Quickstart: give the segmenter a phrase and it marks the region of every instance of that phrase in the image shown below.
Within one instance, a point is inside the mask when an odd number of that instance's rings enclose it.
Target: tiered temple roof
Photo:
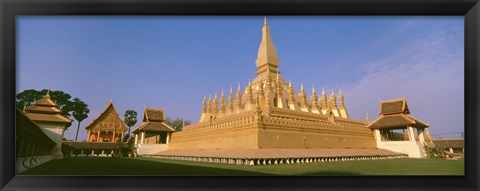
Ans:
[[[32,106],[27,106],[23,109],[28,118],[34,121],[45,122],[67,123],[69,123],[72,121],[70,119],[61,115],[61,110],[57,108],[55,102],[51,99],[50,95],[50,91],[48,91],[45,96],[38,100],[36,100]]]
[[[138,127],[131,132],[135,133],[140,131],[159,132],[174,132],[175,130],[163,121],[165,120],[164,115],[164,110],[162,109],[149,108],[145,107],[144,112],[143,123]]]
[[[369,123],[368,127],[373,128],[388,128],[403,127],[411,125],[418,127],[428,127],[428,124],[417,119],[409,115],[410,113],[405,96],[404,98],[392,100],[382,101],[380,105],[380,112],[379,112],[381,116],[370,124]]]

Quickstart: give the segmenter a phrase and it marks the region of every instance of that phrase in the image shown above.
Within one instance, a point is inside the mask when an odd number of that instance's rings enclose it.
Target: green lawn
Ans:
[[[418,159],[401,159],[379,160],[335,162],[297,164],[290,164],[259,166],[245,166],[197,162],[173,160],[144,158],[99,158],[90,157],[86,158],[69,158],[52,161],[29,170],[25,171],[22,175],[464,175],[464,160]]]

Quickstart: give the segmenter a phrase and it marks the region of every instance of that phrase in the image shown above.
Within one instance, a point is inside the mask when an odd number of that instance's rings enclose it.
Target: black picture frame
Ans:
[[[158,1],[148,0],[116,0],[102,1],[80,0],[0,0],[1,33],[0,52],[1,61],[0,88],[0,189],[5,190],[114,190],[118,189],[127,190],[192,190],[230,189],[251,190],[255,189],[270,190],[374,190],[479,190],[479,147],[478,114],[479,103],[478,85],[480,45],[480,5],[479,0],[318,0],[256,0],[233,0],[229,1],[215,0],[198,1],[188,0],[162,0]],[[334,176],[247,176],[231,177],[209,176],[49,176],[15,176],[15,83],[16,79],[15,68],[15,19],[16,15],[464,15],[465,21],[465,161],[465,176]]]

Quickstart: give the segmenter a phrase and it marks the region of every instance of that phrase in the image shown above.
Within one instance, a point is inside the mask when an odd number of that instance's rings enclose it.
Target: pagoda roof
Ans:
[[[111,99],[110,101],[102,112],[89,124],[84,128],[86,129],[90,129],[95,127],[101,123],[108,118],[110,118],[109,121],[111,123],[121,126],[119,127],[125,131],[128,130],[124,123],[123,122],[120,118],[113,105],[113,103]]]
[[[57,108],[55,103],[50,99],[49,90],[47,93],[43,98],[38,100],[34,102],[32,106],[28,106],[24,108],[25,115],[34,121],[51,122],[66,123],[70,123],[71,121],[72,120],[60,114],[61,110]]]
[[[34,105],[32,106],[26,106],[24,110],[28,112],[46,113],[48,113],[57,114],[61,112],[61,110],[54,106],[52,107],[42,106],[38,105]]]
[[[175,130],[167,124],[163,122],[149,121],[143,123],[142,124],[132,131],[132,133],[140,132],[140,131],[159,132],[174,132]]]
[[[54,101],[52,99],[51,101],[50,93],[49,89],[46,94],[47,95],[45,95],[40,99],[35,101],[35,105],[50,106],[51,106],[55,107],[56,105]]]
[[[155,121],[160,122],[165,120],[164,115],[164,111],[163,109],[149,108],[145,107],[144,112],[143,122],[151,121]]]
[[[380,106],[380,110],[379,114],[386,115],[403,113],[404,114],[410,114],[406,100],[405,96],[404,98],[398,99],[393,100],[381,101]]]
[[[385,115],[381,116],[370,124],[367,126],[370,128],[378,129],[379,128],[388,128],[403,127],[411,125],[419,127],[428,127],[429,125],[411,116],[404,114],[396,114],[392,115]]]
[[[26,113],[26,114],[31,120],[35,121],[50,122],[67,123],[71,122],[71,119],[70,119],[59,114],[51,115],[53,114],[37,113]]]

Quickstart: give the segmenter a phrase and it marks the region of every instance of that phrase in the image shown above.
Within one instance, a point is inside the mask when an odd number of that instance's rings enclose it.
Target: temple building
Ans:
[[[167,150],[170,139],[171,133],[175,131],[172,127],[165,123],[164,110],[162,109],[149,108],[145,107],[143,119],[143,123],[133,130],[132,133],[135,135],[134,142],[137,154],[141,155],[146,154],[154,154],[163,151]]]
[[[53,151],[57,143],[53,141],[50,137],[45,134],[44,130],[34,122],[26,116],[23,112],[16,108],[16,146],[15,144],[16,152],[16,172],[19,173],[23,172],[26,170],[47,162],[54,159]]]
[[[406,98],[384,101],[380,102],[380,116],[367,126],[373,130],[376,143],[378,148],[386,149],[399,152],[406,153],[411,157],[418,158],[423,158],[426,154],[423,147],[426,145],[431,147],[435,146],[428,130],[429,125],[409,115],[410,111],[407,104]]]
[[[359,160],[375,158],[395,158],[408,156],[403,153],[378,148],[372,130],[368,128],[366,120],[357,120],[349,117],[343,93],[339,91],[337,95],[333,91],[327,96],[323,88],[319,97],[313,87],[309,97],[302,84],[297,94],[292,82],[285,80],[280,74],[280,61],[270,34],[270,29],[265,18],[262,30],[262,38],[258,51],[256,62],[257,71],[255,77],[242,89],[239,83],[235,94],[232,87],[227,95],[222,91],[219,98],[217,94],[212,98],[203,97],[202,109],[198,123],[183,127],[182,131],[172,133],[171,139],[168,150],[152,155],[144,155],[159,158],[167,158],[248,165],[267,164],[348,160]]]
[[[71,119],[68,118],[61,115],[61,110],[57,107],[55,102],[51,100],[50,94],[50,90],[40,99],[35,101],[32,106],[27,106],[23,109],[26,116],[38,126],[55,144],[53,148],[52,154],[55,159],[63,158],[63,155],[61,151],[62,145],[62,141],[67,124],[71,123]],[[41,145],[37,145],[38,148]]]
[[[104,110],[89,124],[85,128],[87,131],[88,138],[87,139],[88,142],[121,142],[124,136],[124,132],[128,130],[119,116],[113,105],[112,100],[110,101]]]

